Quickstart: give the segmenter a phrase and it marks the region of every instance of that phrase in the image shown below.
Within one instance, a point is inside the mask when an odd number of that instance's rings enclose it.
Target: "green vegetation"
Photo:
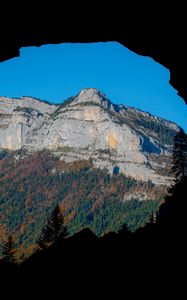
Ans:
[[[157,209],[165,191],[164,187],[156,187],[150,182],[147,183],[128,178],[121,174],[117,176],[110,176],[107,171],[93,168],[91,161],[84,161],[69,163],[59,160],[51,155],[49,151],[35,153],[31,156],[25,156],[22,159],[15,161],[14,157],[14,153],[1,157],[0,164],[0,238],[2,243],[5,239],[5,235],[11,235],[15,237],[19,250],[26,256],[30,255],[33,251],[49,216],[50,216],[55,206],[58,204],[64,216],[65,223],[68,227],[69,234],[73,234],[83,228],[88,227],[99,236],[110,231],[118,231],[122,224],[126,223],[130,230],[134,231],[140,226],[144,226],[149,219],[150,214]],[[141,190],[145,191],[150,197],[150,201],[139,201],[140,199],[123,202],[124,196],[126,192],[132,194]]]
[[[8,155],[8,151],[4,149],[0,149],[0,160],[6,159],[4,158]]]
[[[51,114],[51,118],[54,119],[60,114],[62,109],[70,104],[75,100],[76,96],[72,96],[74,97],[69,97],[68,99],[64,100],[65,101],[61,104],[59,104],[59,105],[55,111],[54,110],[53,114]]]
[[[142,117],[142,119],[139,119],[135,120],[135,125],[140,126],[156,133],[158,138],[158,142],[161,144],[173,145],[174,139],[174,137],[176,133],[176,131],[168,127],[160,122],[157,122],[146,118],[145,121]]]
[[[63,104],[62,102],[61,107],[64,107],[72,103],[78,95],[76,95],[71,97],[70,97],[63,101]]]
[[[62,146],[64,147],[59,147],[58,146],[57,151],[59,151],[64,153],[75,152],[78,150],[76,148],[67,146]]]
[[[133,200],[123,202],[119,199],[117,199],[112,194],[109,198],[104,200],[98,208],[94,212],[92,208],[94,205],[93,201],[89,201],[89,202],[84,199],[78,203],[77,210],[77,216],[72,220],[70,229],[72,234],[81,229],[85,227],[89,227],[97,236],[100,236],[111,231],[118,232],[122,225],[125,223],[130,230],[133,231],[149,222],[149,218],[152,212],[156,212],[159,207],[159,200],[154,200],[156,201],[150,200],[145,201]]]
[[[37,114],[37,116],[42,116],[44,115],[37,110],[30,107],[23,107],[17,106],[14,110],[14,111],[26,113],[24,114],[33,114],[31,113],[36,112]]]

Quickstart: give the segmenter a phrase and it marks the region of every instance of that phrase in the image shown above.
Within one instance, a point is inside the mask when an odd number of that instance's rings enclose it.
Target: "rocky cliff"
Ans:
[[[46,149],[51,150],[63,160],[68,161],[91,159],[95,167],[106,168],[112,174],[115,168],[121,172],[136,179],[146,181],[150,180],[156,184],[170,184],[172,178],[169,175],[173,138],[178,129],[176,124],[154,116],[140,110],[122,105],[115,105],[108,100],[105,95],[93,88],[84,89],[76,96],[71,98],[60,105],[54,105],[29,97],[22,97],[21,99],[0,97],[0,149],[14,150],[25,149],[30,152]]]

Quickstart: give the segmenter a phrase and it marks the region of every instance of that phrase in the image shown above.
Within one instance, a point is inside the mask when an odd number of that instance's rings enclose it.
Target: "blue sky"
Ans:
[[[48,45],[40,47],[29,47],[21,49],[21,56],[10,60],[0,64],[0,96],[15,97],[20,97],[26,95],[32,96],[57,103],[63,102],[63,100],[78,93],[82,88],[89,87],[94,87],[104,92],[111,101],[118,104],[123,104],[136,107],[177,123],[187,131],[187,107],[183,100],[169,84],[170,75],[168,70],[150,58],[137,55],[118,43],[114,42],[109,42],[105,43],[77,44],[70,44]]]

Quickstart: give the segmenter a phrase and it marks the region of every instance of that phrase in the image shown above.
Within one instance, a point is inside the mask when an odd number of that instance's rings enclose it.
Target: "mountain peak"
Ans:
[[[101,92],[95,88],[85,88],[81,90],[75,99],[74,103],[87,102],[94,102],[100,105],[102,105],[104,100],[104,102],[108,101],[105,95]]]
[[[92,98],[97,97],[106,98],[106,96],[100,91],[95,88],[85,88],[81,90],[78,96],[83,97],[87,97]]]

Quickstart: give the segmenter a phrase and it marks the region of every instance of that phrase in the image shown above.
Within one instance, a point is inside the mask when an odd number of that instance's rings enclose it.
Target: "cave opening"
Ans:
[[[72,234],[81,229],[88,226],[96,235],[100,236],[112,230],[117,231],[124,221],[123,217],[129,209],[130,204],[135,218],[125,220],[132,231],[146,223],[152,211],[156,211],[165,191],[165,187],[170,180],[170,170],[171,158],[167,155],[172,153],[172,143],[177,127],[175,122],[186,130],[186,107],[169,84],[169,72],[150,58],[138,56],[118,43],[98,43],[96,44],[68,44],[43,46],[39,48],[26,48],[22,50],[20,58],[16,58],[0,64],[0,79],[2,83],[0,90],[0,128],[1,134],[2,162],[6,159],[6,149],[16,151],[13,155],[14,162],[23,155],[25,167],[19,166],[23,171],[22,175],[27,178],[27,184],[23,184],[23,176],[17,177],[17,190],[13,184],[9,191],[15,191],[20,198],[23,192],[26,196],[21,205],[26,205],[28,210],[27,216],[22,216],[23,219],[33,218],[35,213],[33,203],[36,196],[33,192],[34,184],[37,186],[40,200],[44,202],[44,212],[41,219],[33,219],[33,223],[21,223],[21,219],[17,218],[19,208],[15,207],[10,219],[1,223],[2,233],[11,228],[12,233],[19,227],[18,234],[19,245],[24,246],[27,252],[30,245],[30,233],[35,231],[34,222],[40,226],[45,219],[45,213],[50,214],[51,194],[56,197],[55,201],[59,202],[59,197],[54,194],[57,184],[46,193],[46,203],[42,192],[39,177],[33,178],[33,173],[28,171],[35,168],[40,176],[44,176],[46,185],[51,186],[45,177],[46,171],[52,183],[57,173],[65,182],[65,188],[70,194],[65,194],[60,190],[64,197],[61,206]],[[109,198],[110,205],[118,215],[118,225],[114,224],[115,217],[103,198],[106,194]],[[41,150],[52,150],[60,160],[60,165],[47,153],[41,154]],[[82,193],[76,208],[68,206],[69,200],[74,201],[78,192]],[[15,173],[15,168],[10,164],[9,169],[10,173],[9,180]],[[9,212],[10,204],[3,203],[6,217]],[[25,153],[27,149],[33,155],[31,162]],[[114,197],[123,199],[124,208],[119,201],[114,202]],[[39,154],[34,154],[34,147],[38,145]],[[31,184],[30,189],[26,188],[29,180]],[[102,224],[96,228],[96,224],[102,220]],[[81,174],[85,175],[86,181],[82,179]],[[50,163],[44,167],[45,160]],[[117,171],[119,176],[112,176]],[[12,105],[11,110],[6,104]],[[12,155],[8,153],[8,160]],[[90,171],[94,165],[94,172]],[[98,123],[96,128],[92,125]],[[88,196],[89,202],[84,198]],[[5,173],[2,178],[6,179]]]

